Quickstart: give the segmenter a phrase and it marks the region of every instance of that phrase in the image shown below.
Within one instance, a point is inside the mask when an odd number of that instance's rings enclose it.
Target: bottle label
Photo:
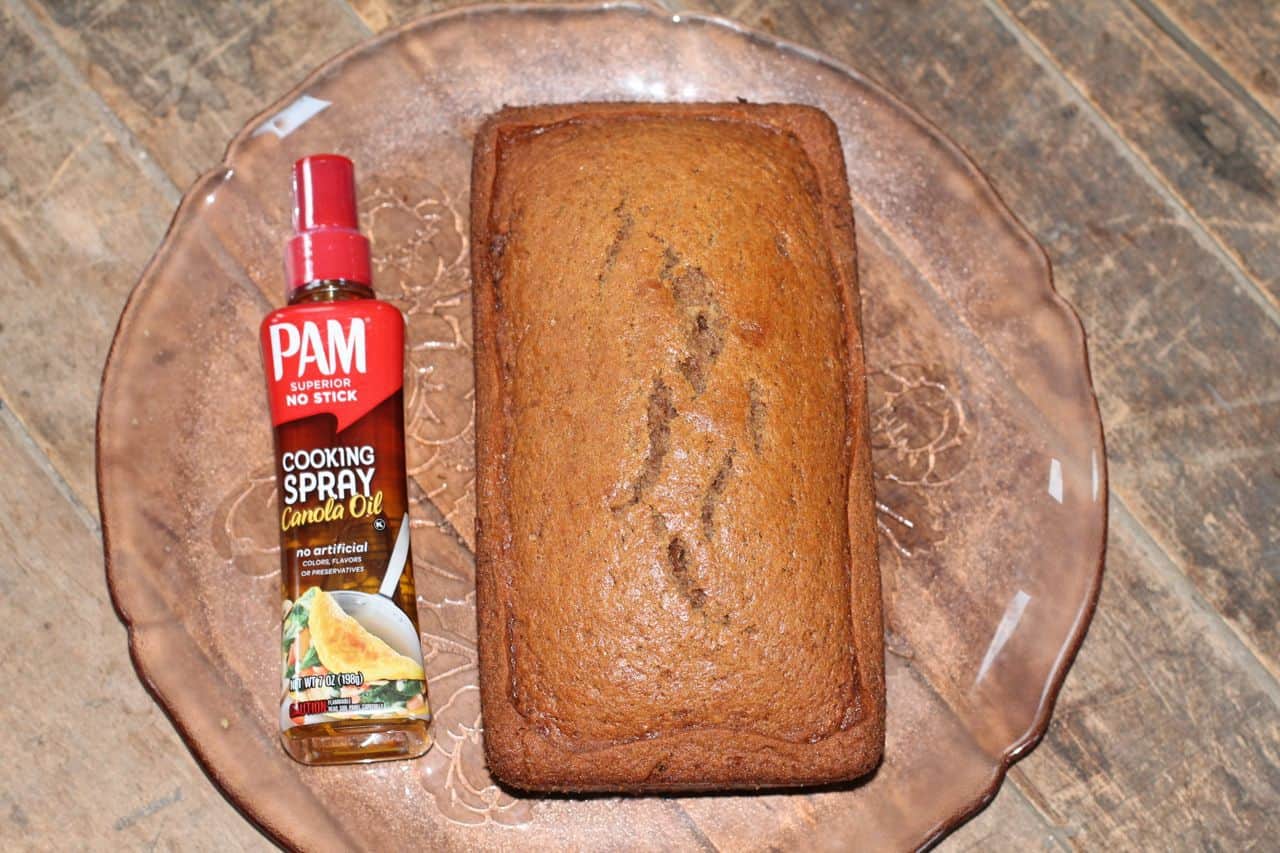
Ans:
[[[370,299],[288,306],[272,313],[263,321],[261,341],[275,435],[282,555],[282,728],[351,719],[429,716],[410,556],[403,430],[403,316],[391,305]]]
[[[371,411],[375,406],[402,387],[402,371],[393,368],[403,362],[403,317],[392,305],[374,300],[354,301],[295,306],[271,313],[262,326],[262,346],[266,361],[272,416],[275,425],[321,413],[334,414],[339,432]]]

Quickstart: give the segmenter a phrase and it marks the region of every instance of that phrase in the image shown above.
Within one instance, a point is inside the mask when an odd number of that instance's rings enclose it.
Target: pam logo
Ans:
[[[334,415],[337,432],[359,420],[403,387],[404,319],[393,305],[375,300],[359,300],[352,303],[324,303],[287,306],[270,313],[261,324],[260,339],[273,420],[276,425],[321,414]]]
[[[365,319],[353,316],[347,329],[339,319],[327,319],[322,330],[320,323],[308,320],[298,323],[280,321],[269,325],[269,337],[274,378],[277,382],[284,377],[286,360],[296,359],[296,378],[303,378],[311,364],[321,375],[331,376],[339,372],[346,374],[354,372],[364,374],[367,370]]]

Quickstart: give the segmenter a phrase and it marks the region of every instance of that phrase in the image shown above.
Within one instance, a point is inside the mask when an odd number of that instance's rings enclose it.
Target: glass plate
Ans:
[[[556,848],[568,845],[910,848],[934,841],[990,801],[1009,766],[1043,735],[1055,695],[1091,616],[1100,579],[1107,502],[1102,437],[1079,321],[1053,289],[1047,258],[971,163],[934,128],[882,89],[834,61],[715,18],[625,4],[602,6],[479,7],[432,15],[336,57],[236,136],[222,166],[192,187],[124,312],[106,367],[99,415],[98,466],[109,584],[129,632],[135,667],[211,776],[246,814],[282,844],[306,848]],[[483,116],[503,105],[590,100],[737,100],[820,105],[839,124],[856,209],[888,627],[888,740],[885,764],[869,782],[802,792],[681,797],[524,797],[496,787],[484,771],[476,682],[473,568],[473,425],[467,198],[472,136]],[[374,242],[377,287],[409,317],[411,378],[407,398],[414,513],[413,548],[437,744],[424,759],[365,767],[303,768],[276,745],[278,583],[270,434],[255,328],[263,314],[282,299],[281,246],[288,229],[288,164],[316,150],[345,152],[358,162],[364,223]]]

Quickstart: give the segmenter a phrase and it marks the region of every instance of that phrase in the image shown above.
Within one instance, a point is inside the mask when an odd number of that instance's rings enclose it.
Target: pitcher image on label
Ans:
[[[285,247],[289,304],[268,314],[260,329],[275,443],[282,567],[281,649],[283,669],[280,721],[284,750],[303,764],[331,764],[413,758],[430,749],[430,713],[418,626],[410,546],[403,410],[404,319],[397,308],[373,296],[368,241],[358,230],[353,164],[342,156],[323,154],[300,159],[293,168],[294,234]]]

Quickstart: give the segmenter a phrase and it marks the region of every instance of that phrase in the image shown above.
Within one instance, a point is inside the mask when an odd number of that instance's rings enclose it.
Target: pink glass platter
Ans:
[[[1097,598],[1106,521],[1105,456],[1079,321],[1054,291],[1046,256],[956,146],[892,96],[832,60],[717,19],[625,4],[600,6],[471,7],[422,19],[336,57],[247,126],[230,145],[223,165],[192,187],[124,312],[105,372],[99,422],[99,484],[110,582],[138,671],[216,783],[263,830],[287,846],[309,849],[496,848],[728,846],[738,850],[800,845],[900,850],[932,843],[990,801],[1010,764],[1037,743]],[[484,770],[477,693],[472,556],[474,508],[467,197],[472,136],[483,116],[503,105],[590,100],[735,100],[801,102],[825,108],[840,128],[856,212],[887,612],[889,733],[885,764],[869,782],[814,791],[684,797],[530,797],[497,788]],[[423,760],[362,767],[304,768],[288,759],[276,743],[278,583],[270,433],[255,333],[260,316],[282,300],[280,248],[288,227],[287,169],[296,156],[322,150],[348,154],[359,164],[363,221],[374,242],[376,284],[408,317],[411,374],[406,404],[415,510],[413,550],[437,744]]]

